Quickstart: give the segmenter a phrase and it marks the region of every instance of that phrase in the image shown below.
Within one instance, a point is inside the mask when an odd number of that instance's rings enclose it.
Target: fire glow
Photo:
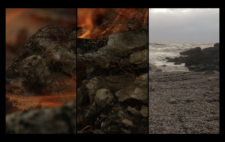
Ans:
[[[76,25],[76,14],[74,17],[74,11],[77,9],[71,10],[70,14],[65,14],[68,13],[67,9],[54,8],[54,10],[52,10],[48,8],[7,8],[5,9],[6,13],[6,43],[9,44],[17,44],[15,43],[14,43],[17,37],[16,36],[17,32],[21,29],[26,29],[29,37],[31,36],[38,30],[42,27],[46,25],[55,25],[61,27],[67,27],[72,25],[72,26]],[[60,13],[60,11],[60,10],[65,11]],[[59,11],[59,12],[55,12],[58,11]]]
[[[71,101],[76,100],[76,94],[64,94],[50,95],[46,95],[40,96],[42,95],[34,96],[24,96],[24,97],[12,95],[6,94],[6,98],[10,100],[13,100],[11,101],[16,103],[12,104],[19,109],[22,110],[27,110],[31,108],[37,108],[39,107],[44,108],[48,108],[61,106],[67,102]]]
[[[115,33],[128,31],[129,28],[127,24],[121,24],[124,22],[128,20],[128,18],[133,25],[133,28],[136,29],[140,28],[144,25],[147,25],[148,12],[147,8],[142,14],[140,14],[139,18],[135,19],[131,19],[134,18],[136,16],[135,13],[139,9],[135,8],[129,8],[115,9],[115,10],[118,14],[110,26],[106,27],[103,25],[97,28],[97,26],[94,21],[97,19],[92,17],[97,17],[98,19],[98,15],[107,16],[105,17],[109,16],[106,14],[107,9],[102,8],[100,9],[90,8],[88,9],[78,8],[77,14],[78,14],[77,26],[83,28],[81,29],[85,29],[85,32],[81,35],[77,37],[80,38],[86,38],[91,39],[89,38],[94,38],[94,39],[104,35],[106,35],[107,32],[112,31],[111,34]],[[138,22],[142,22],[143,23],[142,25],[138,24]]]
[[[59,27],[65,27],[72,26],[76,25],[76,14],[74,14],[75,9],[54,9],[28,8],[6,8],[6,50],[6,56],[11,56],[15,58],[18,55],[15,53],[15,56],[13,51],[18,48],[22,45],[27,41],[26,37],[30,37],[41,28],[46,25],[51,25],[51,24],[55,25]],[[10,113],[18,111],[25,110],[40,108],[48,108],[61,106],[68,102],[76,100],[76,91],[68,91],[72,93],[63,92],[65,93],[50,94],[51,92],[46,93],[42,93],[34,95],[27,93],[26,88],[21,87],[18,82],[7,82],[12,85],[6,85],[6,112]],[[9,66],[13,61],[11,60],[6,60],[6,62]],[[76,88],[76,84],[72,83],[70,88]],[[45,86],[50,90],[50,86]],[[23,95],[25,91],[28,95]],[[69,85],[65,85],[66,88]],[[19,54],[19,49],[18,52]]]
[[[135,77],[136,79],[140,77],[138,76],[137,74]]]

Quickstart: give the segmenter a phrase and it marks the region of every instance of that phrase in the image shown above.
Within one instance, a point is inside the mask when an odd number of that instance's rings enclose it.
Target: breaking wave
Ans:
[[[210,47],[214,47],[212,46],[216,43],[205,43],[187,42],[150,42],[149,45],[149,62],[150,64],[154,64],[156,66],[164,72],[181,71],[183,71],[188,72],[189,70],[184,65],[184,63],[183,63],[179,65],[174,65],[174,63],[172,62],[167,62],[166,57],[175,58],[173,57],[178,57],[180,52],[188,50],[192,48],[199,47],[202,49]],[[163,67],[163,65],[166,65],[166,67]]]

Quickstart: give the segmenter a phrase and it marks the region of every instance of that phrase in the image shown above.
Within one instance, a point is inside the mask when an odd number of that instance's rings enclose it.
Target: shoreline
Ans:
[[[200,72],[194,72],[151,72],[149,75],[149,134],[219,134],[219,72],[215,71],[211,72],[212,71]]]

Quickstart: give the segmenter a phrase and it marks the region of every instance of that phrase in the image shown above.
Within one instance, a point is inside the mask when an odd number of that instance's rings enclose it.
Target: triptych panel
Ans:
[[[219,134],[219,9],[188,9],[134,8],[72,8],[68,9],[62,8],[6,8],[6,113],[6,134],[56,134],[60,133],[81,134],[203,134]]]

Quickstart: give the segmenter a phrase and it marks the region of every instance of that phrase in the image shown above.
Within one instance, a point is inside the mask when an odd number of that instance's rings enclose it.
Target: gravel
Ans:
[[[152,134],[219,134],[219,72],[215,71],[211,74],[203,74],[206,72],[150,72],[149,77],[149,90],[149,133]]]

